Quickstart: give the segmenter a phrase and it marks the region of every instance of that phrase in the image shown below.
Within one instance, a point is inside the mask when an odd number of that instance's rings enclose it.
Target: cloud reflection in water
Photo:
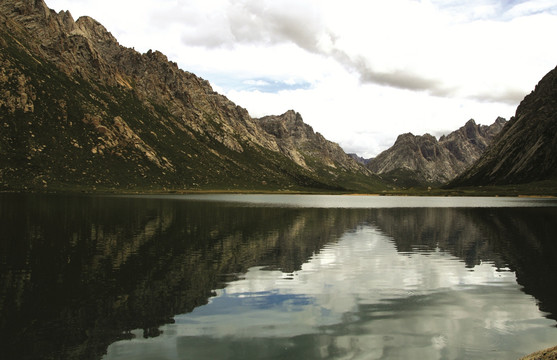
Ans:
[[[425,248],[418,251],[399,252],[394,240],[371,225],[363,225],[341,237],[338,242],[328,244],[292,275],[253,266],[240,280],[229,283],[226,288],[218,290],[208,304],[197,308],[191,313],[175,316],[175,323],[162,326],[163,334],[156,338],[118,342],[110,346],[107,358],[126,358],[123,353],[135,358],[147,358],[154,352],[167,358],[227,358],[356,358],[374,359],[387,358],[413,358],[442,359],[465,358],[518,358],[533,338],[551,343],[546,330],[553,322],[542,317],[533,297],[525,296],[517,283],[515,274],[506,268],[498,269],[489,261],[470,268],[460,259],[438,248]]]

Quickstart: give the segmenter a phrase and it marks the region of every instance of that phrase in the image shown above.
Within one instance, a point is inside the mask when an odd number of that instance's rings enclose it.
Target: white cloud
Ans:
[[[515,107],[502,103],[479,102],[469,99],[458,99],[429,96],[425,93],[419,93],[393,88],[386,88],[375,85],[360,85],[356,77],[347,79],[342,77],[323,80],[316,88],[304,90],[284,91],[277,93],[230,91],[225,94],[236,103],[243,104],[254,117],[285,112],[289,109],[295,109],[301,113],[305,121],[327,138],[339,143],[348,152],[355,152],[364,157],[372,157],[393,144],[399,134],[409,132],[416,134],[432,133],[437,136],[455,130],[472,117],[470,114],[479,114],[474,118],[478,123],[491,124],[500,114],[511,114]]]
[[[552,0],[531,0],[527,1],[522,1],[516,4],[511,8],[507,11],[506,15],[512,18],[516,17],[542,13],[546,12],[555,15],[557,14],[557,4]]]
[[[269,83],[263,80],[254,80],[250,79],[243,82],[248,85],[259,86],[265,86],[269,85]]]
[[[75,17],[87,14],[104,24],[122,44],[144,52],[151,48],[160,50],[183,68],[205,78],[239,105],[248,109],[253,116],[281,113],[290,109],[300,112],[307,123],[331,140],[338,142],[348,151],[356,151],[365,156],[372,156],[385,149],[401,132],[432,133],[454,130],[471,118],[482,124],[492,123],[497,116],[511,117],[523,96],[530,92],[541,77],[557,65],[557,48],[551,45],[557,29],[557,6],[554,1],[438,0],[387,0],[379,1],[347,0],[342,2],[331,0],[214,0],[162,1],[47,0],[48,5],[58,10],[69,9]]]

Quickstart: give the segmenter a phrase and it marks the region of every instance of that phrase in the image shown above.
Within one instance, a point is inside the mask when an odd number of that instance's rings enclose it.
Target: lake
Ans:
[[[0,194],[0,335],[3,359],[450,359],[514,359],[557,344],[557,201],[552,199],[341,196],[315,195],[173,195],[123,196]]]

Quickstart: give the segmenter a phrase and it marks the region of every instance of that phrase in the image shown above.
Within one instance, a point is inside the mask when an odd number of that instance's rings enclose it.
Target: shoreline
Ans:
[[[67,189],[42,189],[0,190],[0,194],[32,194],[69,195],[73,194],[90,195],[197,195],[216,194],[259,195],[329,195],[378,197],[382,196],[403,197],[499,197],[542,199],[556,199],[557,195],[549,194],[530,194],[495,191],[453,191],[446,190],[430,191],[392,191],[377,193],[368,193],[344,191],[294,190],[274,190],[222,189],[193,189],[183,190],[161,189],[139,189],[135,190],[129,189],[113,189],[69,188]]]
[[[520,360],[557,360],[557,346],[554,347],[545,349],[528,355],[519,359]]]
[[[405,187],[373,188],[317,188],[298,186],[280,186],[270,187],[253,184],[242,187],[236,187],[224,185],[209,185],[205,187],[174,187],[160,186],[155,183],[140,185],[114,186],[106,185],[102,186],[74,183],[57,183],[40,186],[11,185],[5,184],[0,188],[0,193],[35,193],[58,194],[135,194],[139,195],[144,194],[175,194],[179,195],[192,194],[314,194],[364,196],[413,196],[470,197],[509,197],[532,198],[557,198],[557,179],[552,180],[544,180],[521,184],[491,185],[469,187],[449,188],[443,185],[432,187],[423,186],[406,188]]]

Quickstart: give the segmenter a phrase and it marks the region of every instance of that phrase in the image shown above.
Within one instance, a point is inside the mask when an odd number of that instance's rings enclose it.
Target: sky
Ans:
[[[246,109],[252,117],[281,114],[291,109],[300,113],[305,121],[329,140],[339,143],[345,151],[369,158],[392,146],[399,134],[410,132],[416,135],[429,133],[438,137],[460,128],[470,119],[489,126],[499,116],[509,119],[524,96],[531,92],[540,79],[557,65],[557,48],[554,44],[557,31],[557,0],[312,0],[46,0],[47,5],[57,11],[69,10],[75,20],[82,15],[89,15],[105,26],[121,44],[143,53],[149,50],[159,50],[180,67],[209,81],[215,90]]]

